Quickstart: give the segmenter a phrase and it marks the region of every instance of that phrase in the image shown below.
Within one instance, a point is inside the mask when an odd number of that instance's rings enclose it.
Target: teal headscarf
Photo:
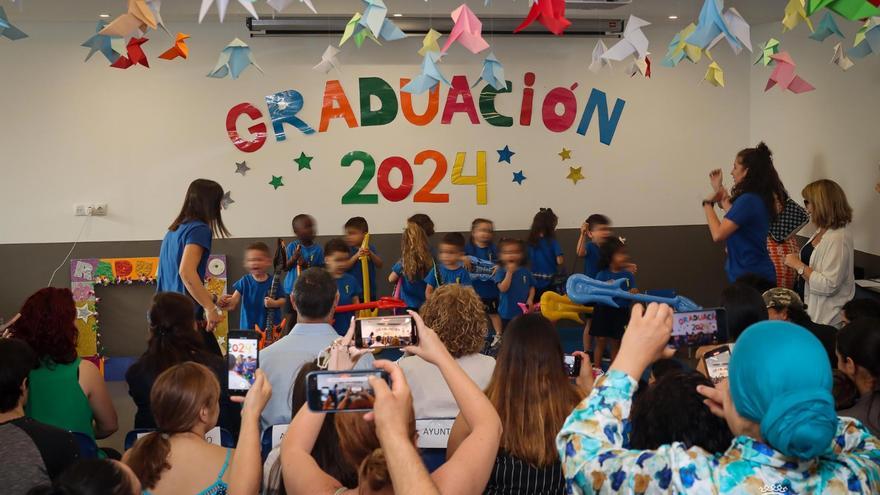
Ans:
[[[764,321],[751,326],[737,339],[729,365],[729,387],[734,405],[740,416],[760,424],[761,434],[766,443],[785,455],[805,459],[812,459],[829,450],[838,424],[832,393],[832,374],[824,348],[818,339],[806,329],[792,323],[780,321]]]

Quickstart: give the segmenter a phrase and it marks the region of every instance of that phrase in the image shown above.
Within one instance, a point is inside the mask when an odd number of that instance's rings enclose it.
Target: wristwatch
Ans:
[[[803,265],[797,269],[797,274],[802,277],[804,274],[805,270],[807,267],[807,265]]]

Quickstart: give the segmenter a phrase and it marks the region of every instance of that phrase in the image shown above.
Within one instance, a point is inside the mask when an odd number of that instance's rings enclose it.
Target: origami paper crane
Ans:
[[[167,60],[172,60],[178,57],[186,59],[189,51],[185,41],[191,37],[189,35],[182,33],[177,33],[175,44],[171,48],[159,55],[159,58]]]
[[[693,63],[699,62],[702,57],[702,49],[698,46],[688,43],[687,39],[697,28],[696,24],[692,23],[675,35],[673,39],[668,46],[668,50],[660,64],[667,67],[674,67],[685,58],[689,60]]]
[[[230,0],[216,0],[219,17],[221,23],[223,22],[227,9]],[[253,5],[254,0],[236,0],[241,5],[255,18],[260,19]],[[209,9],[215,0],[202,0],[199,15],[199,23],[201,23],[206,15]]]
[[[436,65],[441,55],[435,52],[428,52],[424,57],[422,65],[422,73],[401,89],[401,91],[413,94],[422,94],[442,82],[448,85],[449,83],[445,77],[439,70]]]
[[[779,48],[780,42],[774,38],[770,38],[762,47],[760,56],[755,60],[754,65],[761,63],[765,66],[774,64],[774,61],[771,56],[779,53],[780,47]]]
[[[484,81],[495,89],[499,91],[506,88],[506,81],[502,64],[497,59],[493,52],[490,52],[488,56],[484,59],[482,71],[480,78],[472,85],[475,86],[482,80]]]
[[[160,13],[161,5],[161,0],[145,0],[147,5],[152,13],[155,20],[158,26],[162,28],[170,37],[171,33],[166,27]]]
[[[419,56],[424,56],[428,52],[440,52],[440,47],[437,40],[443,35],[434,29],[430,29],[424,38],[422,42],[422,48],[418,52]]]
[[[3,8],[0,6],[0,35],[14,41],[28,37],[28,35],[14,26],[10,23]]]
[[[366,6],[358,23],[361,27],[369,29],[374,37],[388,41],[392,41],[406,37],[406,34],[401,30],[390,20],[386,18],[387,14],[387,8],[382,0],[362,0]]]
[[[237,79],[242,72],[251,65],[261,72],[263,72],[253,58],[250,47],[237,37],[222,50],[215,68],[208,75],[208,77],[217,78],[224,78],[229,74],[233,79]]]
[[[534,2],[530,1],[531,8],[527,16],[524,20],[514,31],[514,34],[524,29],[536,20],[546,27],[549,31],[556,35],[562,35],[564,31],[572,23],[565,16],[565,0],[535,0]]]
[[[271,6],[276,12],[280,13],[290,5],[294,0],[267,0],[267,4]],[[318,14],[315,8],[313,5],[311,0],[300,0],[300,3],[304,3],[313,13]]]
[[[784,17],[782,21],[783,25],[783,32],[794,29],[801,21],[805,21],[812,33],[813,29],[813,26],[805,10],[804,0],[789,0],[787,6],[786,4]]]
[[[722,68],[713,60],[711,64],[710,64],[704,77],[704,80],[716,87],[724,87],[724,76]]]
[[[727,21],[722,14],[723,4],[723,0],[705,0],[701,9],[698,20],[696,29],[686,40],[687,43],[695,45],[701,48],[708,48],[710,44],[720,35],[727,38],[736,53],[742,48],[740,42],[730,28]]]
[[[482,38],[482,23],[466,4],[462,4],[450,14],[454,22],[454,25],[447,38],[446,42],[440,52],[445,54],[452,43],[456,41],[470,51],[475,54],[487,49],[490,45]]]
[[[868,19],[855,35],[853,48],[849,49],[847,53],[848,57],[863,58],[873,53],[880,53],[880,17],[873,17]]]
[[[131,38],[128,42],[126,48],[127,56],[121,56],[110,66],[115,68],[126,69],[134,65],[139,64],[149,68],[147,57],[143,51],[142,46],[149,39],[141,37],[142,38]]]
[[[603,67],[611,67],[611,62],[603,58],[603,54],[607,51],[607,47],[600,38],[595,46],[592,53],[592,59],[588,69],[594,73],[598,73]]]
[[[851,21],[855,21],[874,16],[880,16],[880,1],[876,0],[866,1],[868,0],[807,0],[805,8],[806,14],[809,16],[824,7]]]
[[[325,74],[334,68],[339,68],[340,64],[336,57],[340,50],[331,44],[326,48],[321,57],[321,62],[314,66],[313,70],[324,72]]]
[[[361,13],[355,13],[348,22],[345,28],[339,44],[340,48],[352,35],[357,47],[361,47],[365,39],[369,38],[378,44],[382,45],[369,29],[361,28],[359,22],[362,17]]]
[[[722,32],[710,43],[707,49],[711,50],[717,43],[723,39],[727,39],[728,42],[735,54],[739,54],[744,46],[750,52],[752,52],[752,48],[750,36],[750,25],[735,8],[730,8],[723,13],[723,18],[734,38],[726,37]]]
[[[646,78],[651,78],[651,60],[647,56],[643,59],[634,59],[629,71],[632,78],[637,74],[639,74]]]
[[[127,12],[117,17],[99,32],[100,35],[128,38],[134,36],[139,36],[147,31],[147,28],[156,29],[158,26],[157,21],[152,11],[145,0],[129,0]]]
[[[840,30],[830,12],[826,12],[825,16],[821,20],[816,31],[809,36],[808,38],[821,42],[833,34],[835,34],[841,38],[846,38]]]
[[[832,58],[831,62],[835,64],[839,67],[844,71],[846,71],[854,65],[851,59],[848,58],[844,51],[841,43],[837,43],[834,48],[834,55]]]
[[[95,34],[83,43],[80,46],[90,48],[90,51],[85,59],[87,62],[96,52],[101,52],[104,57],[112,64],[120,57],[120,53],[114,50],[112,46],[112,37],[99,34],[102,29],[107,25],[107,22],[99,20],[96,25]]]
[[[644,59],[648,52],[649,41],[641,29],[651,24],[650,23],[631,14],[626,23],[623,34],[623,38],[603,54],[602,59],[620,61],[633,54],[637,59]]]
[[[797,94],[811,91],[815,89],[812,85],[795,74],[796,65],[787,52],[784,51],[777,54],[772,55],[772,59],[776,61],[776,66],[767,83],[765,90],[766,91],[778,84],[783,90],[787,89]]]

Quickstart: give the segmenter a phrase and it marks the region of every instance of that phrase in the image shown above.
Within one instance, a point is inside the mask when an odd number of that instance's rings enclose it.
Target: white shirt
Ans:
[[[813,272],[805,283],[804,298],[808,313],[813,322],[838,327],[842,324],[842,307],[855,296],[854,266],[854,245],[851,233],[847,227],[826,231],[811,255],[809,265]],[[815,237],[814,233],[808,242],[812,242]]]
[[[412,394],[416,419],[431,418],[455,418],[459,412],[459,408],[440,371],[437,367],[417,356],[408,356],[400,359],[398,363],[406,378]],[[457,358],[456,361],[479,388],[484,390],[489,384],[495,365],[495,359],[485,355],[477,353]]]

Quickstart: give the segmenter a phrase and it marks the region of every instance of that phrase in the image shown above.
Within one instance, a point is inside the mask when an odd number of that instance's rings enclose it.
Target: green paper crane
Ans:
[[[771,57],[780,52],[780,42],[774,38],[770,38],[767,42],[762,45],[760,55],[754,63],[755,66],[760,63],[765,66],[773,65],[775,63]]]
[[[880,7],[873,5],[867,0],[807,0],[805,7],[806,12],[808,16],[823,8],[826,8],[849,20],[855,21],[874,16],[880,16]]]

